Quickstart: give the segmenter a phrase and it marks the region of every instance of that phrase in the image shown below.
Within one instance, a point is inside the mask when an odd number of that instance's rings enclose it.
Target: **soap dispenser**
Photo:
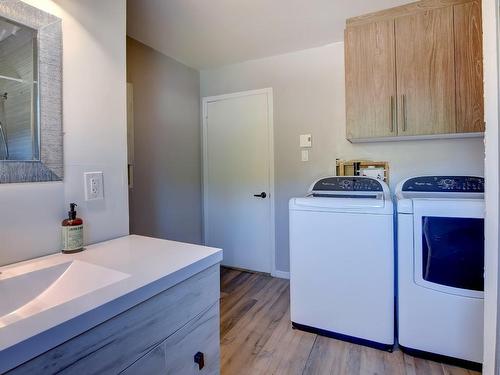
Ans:
[[[62,221],[62,253],[74,253],[79,252],[83,250],[83,219],[76,217],[77,214],[75,208],[77,205],[74,203],[70,203],[70,210],[68,213],[68,218]]]

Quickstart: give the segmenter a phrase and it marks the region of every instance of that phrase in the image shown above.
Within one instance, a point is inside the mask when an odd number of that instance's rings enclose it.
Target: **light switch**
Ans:
[[[300,135],[300,147],[312,147],[312,135],[310,134],[302,134],[304,135]]]
[[[85,200],[88,201],[96,200],[100,200],[104,199],[103,173],[104,172],[84,172],[85,192]]]
[[[309,151],[307,150],[302,150],[301,153],[301,159],[303,162],[307,162],[309,159]]]

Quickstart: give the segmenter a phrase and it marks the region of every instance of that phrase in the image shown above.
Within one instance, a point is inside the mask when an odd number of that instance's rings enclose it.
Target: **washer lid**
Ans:
[[[313,183],[310,188],[307,196],[303,198],[293,198],[290,202],[289,209],[296,210],[327,211],[365,213],[392,214],[392,202],[388,186],[382,181],[370,177],[352,176],[334,176],[322,178]]]
[[[363,208],[384,208],[384,201],[380,196],[368,197],[359,196],[355,198],[353,197],[316,197],[312,196],[301,198],[294,198],[294,202],[296,206],[321,207],[329,209],[342,208],[352,209]]]
[[[379,193],[370,197],[360,195],[354,196],[345,195],[344,197],[334,196],[336,197],[319,197],[311,195],[311,196],[299,198],[291,198],[289,206],[290,210],[307,211],[343,212],[381,214],[393,214],[393,210],[392,201],[385,201],[383,193]]]
[[[337,176],[322,178],[313,183],[309,189],[308,195],[303,198],[292,198],[290,201],[290,209],[293,210],[325,211],[365,213],[392,214],[392,200],[389,192],[389,188],[385,182],[370,177],[348,176],[337,177]]]

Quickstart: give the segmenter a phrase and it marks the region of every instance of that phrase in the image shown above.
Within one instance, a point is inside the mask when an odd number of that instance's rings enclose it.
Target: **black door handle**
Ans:
[[[268,195],[264,192],[263,192],[259,194],[254,194],[254,197],[266,198],[267,196]]]

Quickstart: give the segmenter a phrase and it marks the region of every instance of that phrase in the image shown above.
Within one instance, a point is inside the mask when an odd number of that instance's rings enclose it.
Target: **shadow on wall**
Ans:
[[[127,38],[127,78],[133,85],[134,109],[134,185],[130,192],[130,221],[132,233],[192,243],[201,243],[201,221],[201,182],[199,73],[195,70],[184,65],[148,47],[133,39]]]

